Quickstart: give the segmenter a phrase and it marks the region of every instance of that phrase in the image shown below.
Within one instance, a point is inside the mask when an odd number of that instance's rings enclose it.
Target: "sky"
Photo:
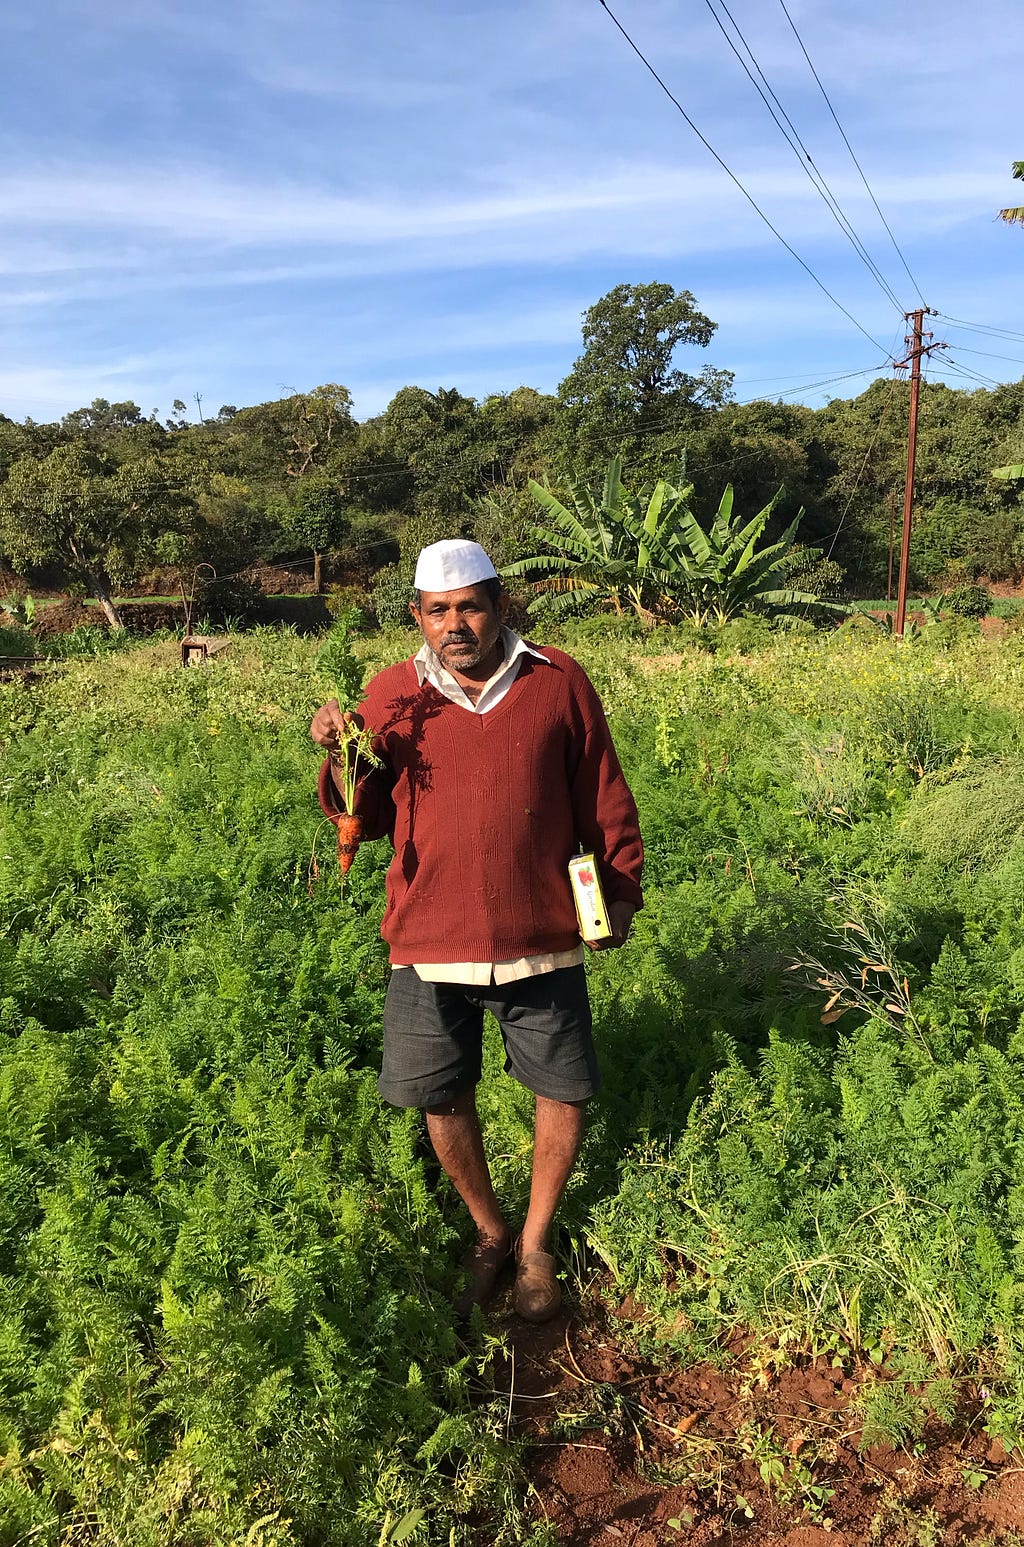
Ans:
[[[778,0],[728,0],[732,17],[830,189],[896,297],[887,296],[833,218],[731,52],[707,0],[609,0],[614,12],[709,143],[849,317],[787,252],[659,88],[597,0],[245,0],[43,0],[7,10],[3,23],[5,86],[0,141],[0,414],[49,421],[100,396],[167,415],[177,397],[205,415],[338,381],[351,390],[358,419],[380,412],[401,386],[455,387],[478,398],[525,384],[553,392],[580,352],[582,313],[616,284],[661,281],[688,292],[719,327],[707,351],[681,350],[675,363],[694,372],[705,362],[734,372],[737,399],[781,396],[814,404],[857,393],[904,355],[905,311],[925,302],[939,311],[929,377],[970,388],[1024,376],[1024,230],[998,221],[995,211],[1024,201],[1009,166],[1023,156],[1017,0],[786,0],[796,27],[903,256],[884,229]]]

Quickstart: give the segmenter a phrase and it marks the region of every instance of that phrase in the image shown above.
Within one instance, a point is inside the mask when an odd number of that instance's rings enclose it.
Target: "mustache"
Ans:
[[[444,648],[450,645],[461,644],[467,644],[472,645],[476,643],[475,639],[472,635],[466,634],[454,634],[452,635],[447,635],[442,639],[440,648]]]

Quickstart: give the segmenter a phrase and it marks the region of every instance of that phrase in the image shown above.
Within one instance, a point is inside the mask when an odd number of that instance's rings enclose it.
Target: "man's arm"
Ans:
[[[598,942],[596,948],[609,948],[625,943],[633,915],[643,904],[641,885],[643,847],[636,804],[624,776],[599,697],[581,668],[577,668],[574,690],[577,754],[569,775],[576,830],[583,849],[595,853],[614,936],[608,942]]]

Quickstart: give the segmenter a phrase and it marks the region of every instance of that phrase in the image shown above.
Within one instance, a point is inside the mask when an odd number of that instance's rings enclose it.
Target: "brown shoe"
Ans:
[[[512,1255],[513,1244],[509,1239],[504,1242],[478,1242],[465,1254],[461,1265],[465,1282],[464,1286],[453,1302],[455,1313],[460,1319],[468,1319],[474,1305],[484,1305],[492,1296],[499,1276]]]
[[[513,1294],[513,1309],[522,1319],[534,1323],[546,1322],[556,1315],[561,1305],[561,1291],[557,1276],[554,1256],[541,1250],[522,1254],[520,1237],[515,1246],[517,1270]]]

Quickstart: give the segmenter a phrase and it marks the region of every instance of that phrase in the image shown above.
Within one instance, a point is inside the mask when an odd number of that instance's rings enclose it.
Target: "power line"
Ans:
[[[630,440],[641,439],[654,435],[669,434],[676,430],[692,430],[696,425],[691,417],[680,417],[673,413],[665,417],[649,420],[633,429],[621,429],[604,433],[592,433],[578,437],[576,444],[583,446],[612,445]],[[870,374],[876,374],[885,368],[886,361],[875,365],[813,381],[773,394],[771,398],[756,396],[746,399],[738,399],[723,405],[719,412],[732,407],[743,407],[758,402],[770,402]]]
[[[947,355],[944,359],[943,365],[964,377],[975,381],[984,387],[1000,387],[1005,384],[996,379],[973,370],[962,363],[951,358]]]
[[[824,175],[820,172],[791,119],[768,81],[742,31],[724,0],[718,1],[751,61],[759,79],[754,76],[723,24],[715,8],[715,0],[705,0],[706,5],[730,48],[754,87],[812,185],[825,203],[837,224],[885,295],[898,311],[904,312],[902,304],[868,251],[832,192]]]
[[[825,556],[826,560],[830,558],[860,485],[869,459],[881,432],[887,414],[892,404],[897,384],[901,383],[901,378],[893,376],[888,393],[852,488],[850,494],[832,538],[831,543]]]
[[[959,352],[965,352],[987,358],[992,358],[1007,361],[1011,363],[1017,363],[1024,364],[1024,357],[1010,357],[988,351],[983,351],[971,348],[958,343],[957,346]]]
[[[773,394],[771,400],[758,397],[742,400],[737,400],[737,406],[745,406],[758,401],[769,401],[798,394],[802,392],[816,389],[842,381],[870,374],[875,374],[884,369],[887,362],[883,361],[876,365],[859,370],[833,376]]]
[[[797,380],[806,373],[803,372],[769,378],[747,378],[740,380],[738,384],[742,387],[761,383],[768,384],[779,381]],[[839,374],[837,368],[834,373]],[[867,370],[872,368],[864,368]]]
[[[923,306],[927,306],[919,284],[910,269],[906,259],[881,209],[865,174],[834,108],[784,0],[779,0],[780,5],[815,80],[820,90],[832,117],[878,215]]]
[[[980,333],[984,335],[1002,338],[1017,342],[1024,342],[1024,333],[1000,328],[995,325],[969,322],[961,319],[953,318],[945,314],[937,313],[942,321],[959,328]]]
[[[597,0],[616,28],[700,141],[737,187],[760,218],[780,243],[800,265],[824,294],[878,350],[883,347],[838,299],[828,289],[808,264],[780,233],[740,180],[697,127],[665,82],[623,26],[605,0]]]

